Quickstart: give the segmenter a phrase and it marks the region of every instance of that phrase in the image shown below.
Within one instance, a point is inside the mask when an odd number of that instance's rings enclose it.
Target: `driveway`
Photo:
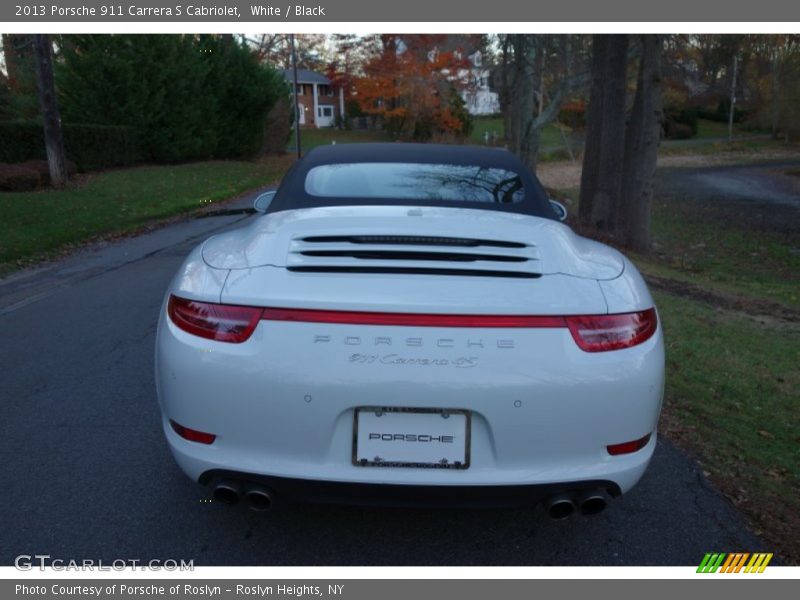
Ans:
[[[58,263],[0,280],[0,359],[4,373],[0,389],[0,457],[3,467],[3,492],[0,496],[3,530],[0,539],[0,564],[10,565],[19,554],[47,554],[60,559],[192,559],[202,565],[696,565],[708,551],[755,551],[763,548],[728,501],[711,487],[692,461],[663,439],[659,441],[654,459],[641,484],[599,516],[559,522],[548,520],[540,509],[495,511],[376,509],[298,506],[261,514],[206,502],[207,491],[187,479],[173,462],[162,434],[153,381],[154,336],[161,299],[171,277],[190,248],[216,230],[236,226],[252,216],[235,214],[192,220],[110,245],[90,248]]]
[[[680,168],[676,167],[660,168],[657,173],[656,196],[673,201],[700,202],[708,216],[745,227],[785,233],[796,233],[800,225],[800,161],[788,162],[774,162],[750,165],[736,165],[694,168]]]

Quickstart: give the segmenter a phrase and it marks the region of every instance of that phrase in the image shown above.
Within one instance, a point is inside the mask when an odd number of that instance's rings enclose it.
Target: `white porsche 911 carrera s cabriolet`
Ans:
[[[563,207],[551,202],[533,174],[512,153],[491,148],[406,144],[358,144],[318,147],[294,165],[277,190],[256,200],[260,214],[241,228],[212,237],[191,252],[169,286],[161,311],[156,348],[156,380],[165,433],[175,459],[189,477],[210,488],[217,501],[264,509],[281,500],[410,505],[513,506],[542,504],[551,517],[597,513],[641,478],[653,454],[664,383],[663,337],[653,300],[636,268],[619,251],[578,236],[563,222]]]

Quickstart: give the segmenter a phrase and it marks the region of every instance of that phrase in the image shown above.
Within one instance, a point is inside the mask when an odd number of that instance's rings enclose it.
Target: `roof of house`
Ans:
[[[325,76],[316,72],[304,69],[297,69],[297,82],[305,84],[323,84],[330,85],[331,81]],[[284,77],[287,81],[292,82],[294,77],[292,69],[285,69],[283,72]]]

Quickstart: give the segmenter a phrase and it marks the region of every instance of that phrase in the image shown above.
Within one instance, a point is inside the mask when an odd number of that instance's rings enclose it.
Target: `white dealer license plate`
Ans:
[[[352,463],[358,466],[438,468],[465,469],[469,467],[470,455],[470,411],[433,409],[364,407],[355,410]]]

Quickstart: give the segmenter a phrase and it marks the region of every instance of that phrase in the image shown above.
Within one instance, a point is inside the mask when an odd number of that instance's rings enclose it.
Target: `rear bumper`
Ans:
[[[428,508],[507,508],[530,507],[549,497],[563,493],[575,493],[589,489],[605,491],[610,497],[615,498],[621,495],[620,487],[612,481],[600,480],[555,484],[476,486],[392,485],[326,481],[279,477],[222,470],[211,470],[203,473],[199,479],[200,484],[211,487],[222,481],[234,481],[249,485],[263,486],[273,492],[275,502],[326,504],[361,506],[415,507]]]
[[[554,493],[578,489],[601,488],[614,497],[630,490],[642,477],[648,466],[656,445],[655,433],[644,448],[632,454],[608,458],[601,471],[595,463],[577,464],[568,469],[556,454],[552,458],[552,466],[547,472],[535,472],[529,469],[453,470],[403,468],[375,468],[354,466],[345,459],[335,464],[315,464],[299,461],[290,464],[268,463],[260,456],[237,453],[224,455],[215,448],[183,440],[166,423],[165,431],[173,456],[180,467],[189,477],[203,485],[212,486],[222,479],[261,484],[293,500],[308,502],[379,505],[415,505],[514,506],[528,505]]]
[[[566,329],[515,330],[467,330],[301,323],[261,322],[248,342],[233,345],[201,339],[179,330],[167,319],[162,319],[157,339],[156,378],[166,438],[178,465],[195,481],[207,481],[213,473],[243,473],[247,479],[272,478],[283,487],[286,481],[302,481],[309,485],[311,498],[330,495],[315,492],[316,486],[351,486],[360,492],[417,497],[420,490],[439,489],[432,496],[463,493],[469,487],[486,500],[503,493],[523,494],[527,502],[542,491],[600,482],[622,494],[634,486],[646,469],[656,444],[655,434],[641,451],[619,456],[609,456],[605,446],[635,440],[655,431],[663,393],[664,357],[661,330],[638,347],[593,355],[579,350]],[[354,410],[361,406],[462,409],[471,412],[470,467],[462,470],[363,467],[352,464]],[[210,446],[185,440],[171,430],[169,418],[187,427],[218,436]],[[376,355],[377,361],[361,360]]]

